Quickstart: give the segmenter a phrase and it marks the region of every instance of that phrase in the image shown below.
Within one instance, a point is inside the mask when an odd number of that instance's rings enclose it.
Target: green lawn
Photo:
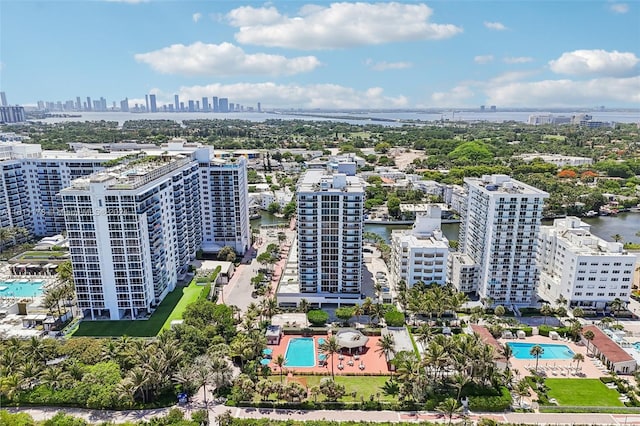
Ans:
[[[151,337],[155,336],[163,329],[169,327],[171,320],[180,319],[187,305],[198,299],[199,292],[204,286],[197,286],[194,281],[187,287],[180,287],[168,294],[153,314],[149,320],[93,321],[82,321],[73,336],[78,337],[87,336],[96,337],[118,337],[126,335],[133,337]]]
[[[339,400],[345,402],[354,401],[350,394],[354,392],[357,393],[355,401],[360,401],[360,396],[364,397],[365,401],[369,401],[369,396],[380,393],[380,401],[395,401],[398,399],[384,394],[381,389],[384,384],[391,377],[387,376],[335,376],[336,383],[344,385],[347,395]],[[295,376],[296,381],[305,383],[308,388],[319,385],[322,378],[331,377],[329,376]],[[271,380],[276,381],[280,380],[279,372],[274,372],[270,378]],[[287,382],[286,372],[282,380]],[[318,398],[319,402],[323,398]]]
[[[625,405],[618,399],[620,395],[616,390],[607,388],[599,379],[563,379],[559,378],[557,379],[546,379],[545,384],[549,389],[547,393],[549,398],[555,398],[560,406],[566,405],[571,406],[607,406],[616,407]]]

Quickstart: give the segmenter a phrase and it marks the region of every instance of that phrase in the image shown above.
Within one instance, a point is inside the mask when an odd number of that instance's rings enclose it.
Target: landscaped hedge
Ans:
[[[307,313],[307,318],[310,323],[315,326],[321,326],[325,325],[329,318],[329,314],[325,311],[321,310],[312,310]]]
[[[509,390],[505,387],[501,387],[500,392],[502,394],[495,396],[469,396],[469,409],[472,411],[497,412],[508,410],[511,405],[511,396]]]
[[[532,336],[532,331],[533,331],[532,327],[528,326],[523,326],[519,327],[511,327],[506,329],[510,331],[515,335],[517,335],[517,332],[520,331],[524,331],[526,336]]]
[[[557,332],[560,336],[564,336],[568,334],[571,330],[567,327],[554,327],[547,325],[542,325],[538,326],[538,333],[543,336],[548,337],[551,331],[553,331]]]

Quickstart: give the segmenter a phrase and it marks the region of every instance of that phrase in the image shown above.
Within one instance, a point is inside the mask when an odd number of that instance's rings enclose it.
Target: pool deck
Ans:
[[[544,373],[547,377],[566,378],[597,378],[607,376],[606,370],[599,369],[594,362],[592,358],[587,356],[586,346],[578,345],[572,342],[568,342],[561,340],[554,340],[544,336],[537,335],[520,339],[497,339],[503,345],[509,342],[518,342],[520,343],[565,345],[575,353],[580,353],[584,356],[585,361],[580,363],[578,368],[582,375],[574,375],[576,364],[572,359],[558,359],[546,360],[540,359],[538,365],[539,371]],[[536,359],[518,359],[511,357],[509,361],[512,369],[516,369],[522,377],[531,375],[528,366],[532,369],[535,367]],[[567,368],[572,369],[567,373]]]
[[[336,375],[353,374],[373,374],[388,375],[389,371],[384,356],[380,356],[376,351],[377,343],[380,339],[380,336],[369,336],[369,340],[363,350],[359,355],[360,359],[354,361],[348,350],[344,349],[342,361],[339,354],[334,354],[333,359],[327,358],[327,366],[318,366],[318,356],[321,352],[317,349],[319,344],[319,339],[327,339],[328,336],[317,335],[313,337],[316,350],[316,365],[312,367],[289,367],[285,365],[283,370],[285,373],[290,372],[295,372],[302,373],[309,372],[331,374],[331,367],[330,362],[334,363],[334,372]],[[270,345],[269,348],[273,350],[272,355],[272,360],[269,365],[273,374],[279,374],[279,367],[272,361],[279,355],[285,355],[288,344],[291,339],[305,337],[300,335],[285,335],[281,340],[279,345]],[[361,361],[366,366],[362,371],[359,367]],[[341,362],[344,368],[341,370],[337,367]],[[353,360],[353,366],[348,364],[348,360]]]

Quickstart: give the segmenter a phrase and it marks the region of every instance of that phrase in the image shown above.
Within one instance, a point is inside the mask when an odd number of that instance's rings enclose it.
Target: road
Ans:
[[[250,264],[242,264],[237,267],[235,273],[226,285],[222,289],[221,296],[218,300],[219,303],[223,303],[229,305],[234,305],[241,309],[242,312],[246,312],[247,307],[252,303],[259,303],[264,298],[260,296],[253,298],[252,295],[254,289],[251,283],[251,279],[258,274],[259,269],[264,267],[255,259],[265,251],[267,246],[272,243],[279,244],[278,239],[278,230],[272,229],[261,229],[257,240],[260,242],[254,245],[254,251]],[[290,242],[296,232],[286,228],[287,241]]]

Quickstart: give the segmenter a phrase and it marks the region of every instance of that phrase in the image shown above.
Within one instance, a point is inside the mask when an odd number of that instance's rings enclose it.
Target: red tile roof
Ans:
[[[593,325],[583,326],[582,331],[583,336],[586,331],[592,331],[594,335],[594,339],[589,343],[597,348],[599,352],[605,356],[611,363],[625,362],[635,360],[632,356],[625,351],[602,331],[596,326]]]
[[[488,329],[482,326],[474,324],[471,324],[471,329],[480,336],[481,340],[486,344],[494,347],[494,359],[497,360],[506,361],[506,358],[502,354],[503,347],[493,336]]]

